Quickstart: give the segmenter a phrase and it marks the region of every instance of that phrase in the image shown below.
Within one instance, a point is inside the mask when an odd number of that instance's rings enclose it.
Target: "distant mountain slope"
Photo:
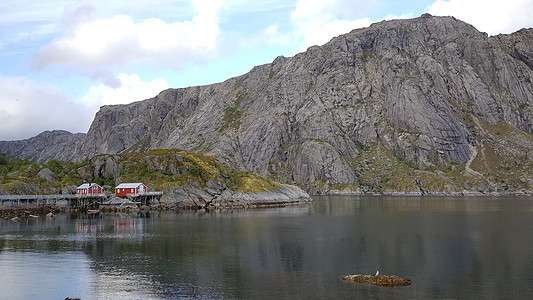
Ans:
[[[0,141],[0,152],[8,154],[9,157],[19,157],[38,162],[44,162],[53,159],[68,161],[69,160],[81,160],[85,158],[85,154],[77,152],[77,150],[82,148],[81,144],[85,143],[86,134],[81,133],[73,134],[67,131],[59,130],[52,131],[45,131],[34,137],[22,140],[12,141]]]
[[[75,149],[66,153],[58,146],[51,145],[46,155],[30,157],[36,160],[48,160],[55,151],[57,158],[78,159],[97,154],[174,147],[197,151],[216,156],[226,163],[238,168],[259,173],[284,182],[297,183],[313,193],[352,191],[402,191],[406,192],[521,189],[533,189],[526,177],[533,173],[531,164],[533,149],[533,29],[524,29],[512,34],[489,37],[468,24],[451,17],[438,17],[424,15],[416,19],[383,21],[335,38],[321,47],[315,46],[291,58],[279,57],[270,64],[254,67],[249,73],[217,84],[164,91],[154,98],[126,105],[104,106],[97,114],[83,142],[74,142]],[[10,151],[3,141],[0,151],[25,156],[26,150]],[[508,172],[501,174],[501,168],[508,168]],[[513,172],[523,174],[519,176],[509,176]]]

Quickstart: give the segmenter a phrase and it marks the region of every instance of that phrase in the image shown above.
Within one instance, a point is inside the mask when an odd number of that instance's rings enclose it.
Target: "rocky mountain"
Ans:
[[[413,193],[520,190],[533,190],[533,158],[533,29],[524,29],[509,35],[490,36],[453,17],[435,17],[427,14],[415,19],[384,21],[334,38],[324,46],[314,46],[292,58],[279,57],[269,64],[254,67],[249,73],[212,85],[165,90],[154,98],[126,105],[103,106],[97,114],[86,136],[55,135],[54,140],[44,136],[31,141],[0,143],[0,151],[41,161],[53,158],[77,160],[101,153],[109,154],[163,148],[178,148],[196,151],[217,157],[226,164],[284,182],[295,183],[314,193],[359,192],[404,192]],[[47,145],[41,155],[34,144]]]
[[[76,152],[76,149],[81,149],[81,144],[85,143],[86,134],[81,133],[73,134],[67,131],[61,130],[56,130],[52,131],[45,131],[34,137],[22,140],[12,141],[0,141],[0,152],[8,154],[9,157],[19,157],[38,162],[44,162],[53,159],[66,161],[73,160],[80,160],[85,158],[84,154]]]

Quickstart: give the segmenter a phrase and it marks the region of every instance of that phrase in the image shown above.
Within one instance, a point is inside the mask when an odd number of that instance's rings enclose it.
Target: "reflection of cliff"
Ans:
[[[428,196],[334,196],[314,196],[321,201],[317,204],[326,214],[333,214],[337,215],[348,214],[352,214],[357,211],[365,212],[370,211],[380,212],[385,211],[396,212],[400,211],[407,212],[423,211],[424,212],[472,212],[470,213],[493,211],[509,208],[509,206],[516,204],[502,202],[502,196],[490,197],[486,196],[480,197],[450,197],[436,196],[434,197]]]
[[[94,268],[104,273],[134,280],[141,279],[153,286],[166,288],[155,293],[160,297],[267,298],[291,295],[313,298],[341,297],[430,298],[469,298],[486,297],[507,298],[505,283],[518,292],[532,280],[532,261],[527,250],[532,248],[531,230],[532,226],[528,214],[504,209],[493,211],[495,202],[482,203],[475,199],[441,200],[448,203],[439,207],[432,204],[432,200],[396,198],[397,204],[380,197],[352,199],[337,197],[329,201],[317,201],[315,206],[306,210],[296,207],[292,211],[287,208],[206,214],[193,213],[177,214],[162,214],[148,219],[136,220],[145,224],[141,232],[134,229],[128,232],[142,234],[145,238],[104,238],[85,245],[85,252],[94,262]],[[377,269],[382,274],[402,275],[414,281],[413,287],[402,289],[360,289],[339,282],[340,275],[359,273],[374,273]]]
[[[533,291],[531,284],[533,280],[533,262],[531,249],[533,249],[533,225],[531,221],[531,213],[523,213],[512,207],[517,201],[508,202],[509,208],[483,214],[472,218],[471,229],[466,233],[473,244],[472,251],[476,252],[476,259],[472,264],[467,274],[470,279],[482,288],[478,298],[508,299],[531,298]],[[532,199],[523,199],[524,203]]]

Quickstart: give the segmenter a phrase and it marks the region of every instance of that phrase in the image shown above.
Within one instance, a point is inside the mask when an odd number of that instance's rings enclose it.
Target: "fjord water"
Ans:
[[[68,296],[86,299],[214,298],[219,299],[292,298],[332,299],[357,298],[527,298],[533,295],[533,198],[519,197],[472,198],[434,197],[325,197],[315,197],[315,204],[271,208],[207,212],[203,211],[161,212],[133,215],[59,215],[54,218],[27,219],[17,223],[5,220],[0,221],[0,299],[63,299]],[[382,274],[399,275],[413,280],[412,286],[389,288],[341,281],[341,276],[349,274],[374,274],[377,269]]]

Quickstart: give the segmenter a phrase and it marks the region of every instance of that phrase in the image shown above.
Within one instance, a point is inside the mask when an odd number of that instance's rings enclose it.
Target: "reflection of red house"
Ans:
[[[97,184],[95,183],[85,183],[77,187],[76,194],[79,195],[87,195],[87,196],[91,195],[102,194],[103,192],[103,188]]]
[[[121,183],[115,188],[115,192],[116,196],[124,197],[129,195],[133,196],[141,194],[146,192],[147,191],[147,187],[142,183]]]

